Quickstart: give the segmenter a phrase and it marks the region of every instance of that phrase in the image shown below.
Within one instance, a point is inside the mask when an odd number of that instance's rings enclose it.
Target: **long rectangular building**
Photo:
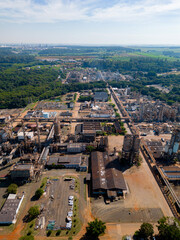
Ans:
[[[24,197],[24,195],[20,197],[17,197],[16,194],[9,194],[9,195],[5,203],[0,212],[0,224],[2,225],[6,225],[15,224],[17,219],[17,214],[18,212]]]
[[[51,168],[56,167],[54,166],[61,167],[59,166],[66,168],[75,169],[79,171],[86,171],[87,169],[87,158],[85,156],[79,155],[66,155],[62,156],[58,154],[53,154],[49,156],[49,159],[46,164],[46,167]]]
[[[180,180],[180,168],[177,166],[164,166],[166,167],[162,167],[161,169],[163,173],[165,176],[166,177],[167,177],[169,181],[173,181]]]
[[[119,164],[118,160],[113,158],[108,155],[108,152],[102,152],[94,151],[96,152],[92,152],[91,157],[92,181],[92,190],[93,194],[98,195],[104,195],[109,198],[114,198],[120,195],[124,196],[127,191],[127,187],[122,173],[119,169]]]

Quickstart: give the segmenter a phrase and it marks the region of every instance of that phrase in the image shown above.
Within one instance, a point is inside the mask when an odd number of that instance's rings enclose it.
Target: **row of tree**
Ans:
[[[156,239],[161,240],[176,240],[180,239],[180,222],[176,219],[166,217],[162,217],[158,222],[157,228],[159,233],[155,235]],[[96,219],[93,221],[88,223],[88,227],[85,229],[87,230],[86,234],[87,238],[89,236],[93,238],[91,239],[98,239],[99,236],[105,233],[106,227],[105,223],[100,220]],[[143,223],[138,231],[136,231],[133,237],[134,239],[139,240],[143,239],[144,240],[153,239],[154,233],[154,229],[152,224],[148,223]]]
[[[167,217],[162,217],[158,222],[157,228],[158,230],[158,234],[155,235],[156,239],[161,240],[176,240],[180,239],[180,222],[176,219],[169,218]],[[138,231],[136,231],[134,235],[134,239],[138,240],[142,239],[146,240],[151,239],[153,239],[154,233],[153,225],[149,223],[143,223]]]

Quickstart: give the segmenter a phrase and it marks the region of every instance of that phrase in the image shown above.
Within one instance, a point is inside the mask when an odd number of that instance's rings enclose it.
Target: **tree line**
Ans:
[[[95,67],[100,70],[106,71],[110,71],[114,72],[118,71],[121,73],[130,73],[138,71],[147,72],[154,71],[152,72],[161,73],[171,71],[171,69],[176,68],[180,69],[180,62],[179,60],[175,61],[169,61],[166,59],[159,59],[147,57],[134,57],[129,59],[129,61],[122,60],[108,59],[95,59],[87,60],[83,62],[83,67]]]

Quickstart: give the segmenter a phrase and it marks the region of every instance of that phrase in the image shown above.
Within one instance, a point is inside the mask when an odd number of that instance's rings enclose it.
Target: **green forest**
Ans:
[[[83,62],[83,67],[95,67],[100,70],[107,71],[111,70],[110,71],[114,72],[118,71],[123,74],[126,74],[134,72],[150,72],[161,73],[171,71],[171,69],[175,68],[180,69],[180,62],[179,60],[173,61],[169,61],[166,59],[162,59],[146,57],[133,57],[128,60],[129,61],[122,60],[102,59],[98,59],[88,60]]]
[[[27,71],[28,70],[19,70],[15,69],[15,70],[9,69],[11,70],[1,71],[0,74],[0,86],[1,84],[0,93],[0,108],[16,108],[25,107],[28,103],[37,101],[38,100],[49,99],[53,97],[62,95],[69,92],[76,91],[91,89],[96,87],[101,88],[105,87],[105,82],[87,83],[83,84],[77,83],[67,85],[63,85],[60,80],[56,81],[58,76],[62,72],[51,69],[39,69]]]
[[[82,83],[62,84],[61,79],[65,79],[65,74],[58,68],[51,68],[54,63],[50,62],[37,60],[36,57],[38,53],[30,55],[27,50],[25,51],[9,48],[0,48],[0,108],[16,108],[25,107],[28,103],[46,99],[51,99],[69,92],[98,88],[104,88],[106,87],[105,83],[100,81],[91,83]],[[117,82],[112,79],[109,83],[114,87],[123,87],[130,86],[134,90],[140,92],[145,95],[149,95],[156,99],[159,99],[168,103],[171,104],[177,101],[180,102],[180,75],[174,75],[158,76],[157,73],[168,72],[175,68],[180,71],[180,62],[177,58],[175,61],[169,61],[166,59],[162,59],[146,57],[133,57],[128,60],[119,60],[106,58],[92,59],[82,62],[82,67],[95,67],[99,70],[106,71],[110,70],[115,72],[117,71],[123,74],[130,74],[134,79],[130,81],[119,81]],[[112,53],[112,51],[133,51],[133,49],[119,48],[103,48],[100,47],[95,49],[99,51],[104,51]],[[160,84],[163,86],[169,87],[170,91],[169,93],[164,93],[153,87],[146,87],[146,85],[151,85],[154,84]],[[77,46],[76,48],[60,50],[55,50],[60,52],[64,51],[63,54],[67,54],[67,50],[72,53],[77,51]],[[95,48],[87,48],[83,47],[80,52],[93,52]],[[46,51],[55,51],[51,48]],[[45,54],[41,49],[40,54]]]

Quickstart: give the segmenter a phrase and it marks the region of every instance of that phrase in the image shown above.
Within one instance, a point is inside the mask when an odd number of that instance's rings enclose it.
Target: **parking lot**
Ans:
[[[70,211],[72,207],[68,205],[68,197],[71,195],[75,196],[74,195],[74,190],[69,188],[72,183],[72,179],[71,181],[65,181],[62,177],[60,178],[51,180],[50,183],[47,188],[47,193],[45,207],[45,212],[46,226],[50,223],[54,223],[54,229],[59,229],[65,227],[66,227],[66,219],[68,211]]]

